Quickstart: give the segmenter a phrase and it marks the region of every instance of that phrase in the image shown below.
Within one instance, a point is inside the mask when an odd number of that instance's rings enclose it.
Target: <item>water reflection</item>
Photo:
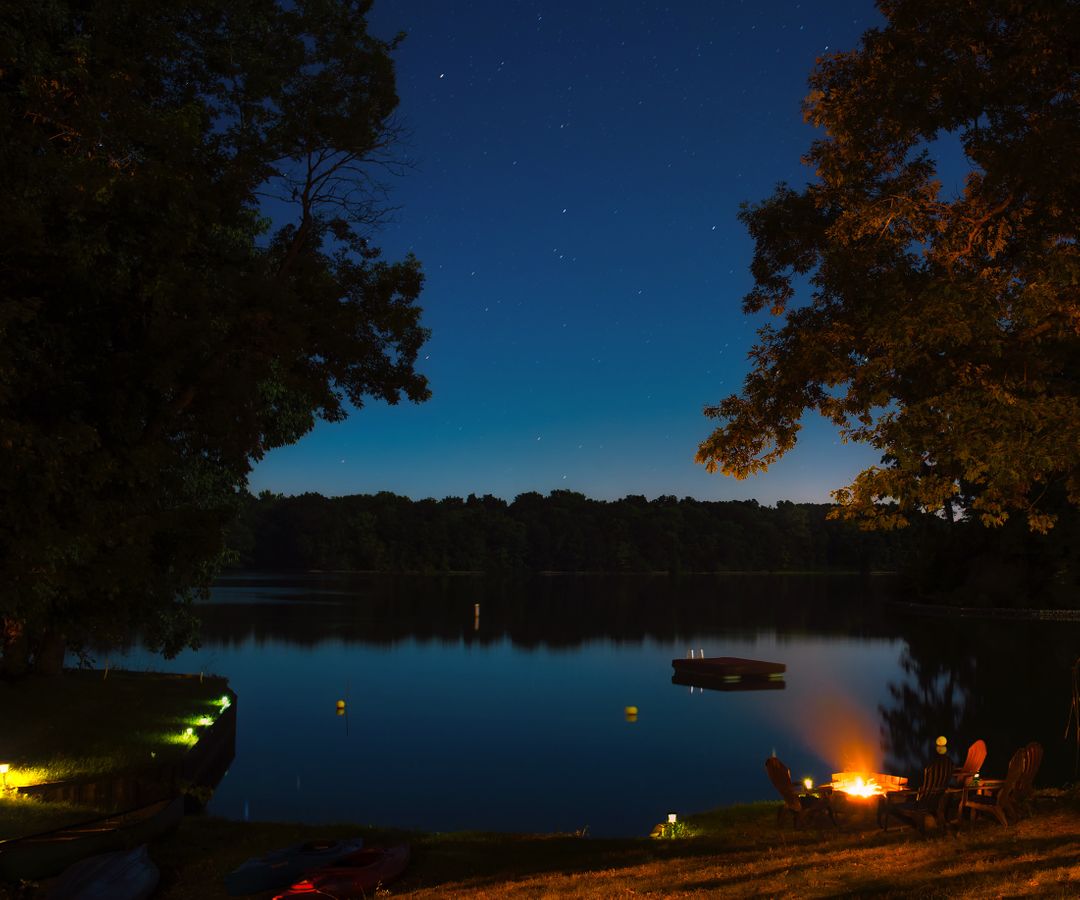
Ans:
[[[685,641],[699,634],[754,633],[766,628],[791,637],[802,633],[878,638],[896,634],[882,618],[877,601],[889,593],[891,581],[885,577],[856,577],[740,575],[671,578],[667,576],[556,576],[522,579],[505,579],[464,576],[327,576],[232,576],[215,589],[212,606],[201,608],[206,639],[228,644],[282,637],[298,645],[315,646],[329,639],[387,645],[409,638],[488,644],[508,639],[517,647],[576,647],[595,639]],[[250,604],[259,604],[258,615],[253,617]]]
[[[1044,742],[1046,781],[1071,778],[1072,756],[1060,738],[1069,702],[1069,668],[1080,644],[1080,627],[1064,624],[964,623],[899,616],[879,603],[892,587],[887,579],[763,576],[489,579],[476,577],[264,576],[226,578],[203,608],[204,648],[165,664],[132,650],[130,663],[174,670],[215,671],[230,678],[240,703],[237,761],[211,803],[210,812],[234,818],[368,822],[419,828],[573,831],[587,825],[593,834],[644,834],[672,808],[688,812],[726,803],[772,797],[761,763],[774,751],[801,777],[862,768],[917,776],[941,733],[957,757],[979,736],[991,747],[986,772],[1002,771],[1014,747],[1033,739]],[[782,661],[788,669],[780,690],[702,691],[673,683],[671,661],[688,651]]]
[[[928,761],[937,736],[947,736],[949,751],[955,760],[962,760],[969,744],[982,738],[990,749],[982,771],[1001,778],[1014,751],[1033,739],[1043,743],[1046,753],[1040,771],[1039,784],[1060,784],[1077,778],[1076,761],[1062,735],[1069,706],[1069,669],[1080,648],[1080,627],[1076,623],[1009,621],[1002,622],[936,619],[901,622],[906,646],[900,661],[903,677],[889,682],[889,701],[881,705],[883,742],[895,771],[914,772]]]

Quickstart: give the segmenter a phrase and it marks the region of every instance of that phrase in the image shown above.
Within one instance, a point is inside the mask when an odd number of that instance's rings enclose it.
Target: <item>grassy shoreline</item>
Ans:
[[[152,850],[163,874],[159,896],[168,900],[226,897],[220,878],[248,857],[309,838],[363,835],[367,843],[409,841],[413,860],[401,879],[387,886],[387,896],[422,898],[604,898],[646,895],[660,897],[724,897],[873,895],[923,897],[1070,896],[1080,895],[1080,795],[1057,792],[1041,797],[1037,814],[1006,829],[988,820],[965,825],[957,835],[923,837],[911,829],[852,826],[795,829],[776,827],[776,804],[769,802],[723,808],[687,818],[689,837],[668,840],[583,838],[571,835],[526,835],[470,833],[418,834],[347,825],[313,826],[278,823],[240,823],[211,818],[190,818]]]
[[[61,782],[103,779],[178,764],[221,708],[219,699],[227,689],[227,680],[216,676],[180,675],[92,670],[68,670],[60,677],[29,676],[13,683],[0,681],[0,761],[11,765],[5,781],[13,788]],[[117,812],[116,807],[44,802],[10,790],[0,794],[0,841],[50,830]]]
[[[1080,896],[1080,789],[1042,791],[1036,814],[1006,829],[988,820],[964,825],[956,835],[923,837],[913,830],[896,828],[884,833],[872,823],[850,820],[837,829],[776,827],[776,801],[723,808],[685,818],[685,835],[675,839],[609,839],[564,835],[402,832],[365,825],[315,825],[229,821],[206,816],[187,817],[176,830],[152,843],[151,852],[163,875],[156,897],[172,900],[226,897],[221,877],[249,857],[312,838],[363,836],[367,843],[409,841],[414,854],[405,875],[379,896],[504,898],[535,897],[607,898],[621,896],[691,897],[824,896],[853,895],[980,897],[991,895]],[[68,778],[106,775],[135,767],[152,753],[181,754],[187,746],[174,738],[225,688],[223,679],[111,672],[69,672],[62,678],[0,685],[0,748],[31,772],[35,765]],[[34,809],[38,802],[0,800],[0,839],[45,830],[27,811],[87,818],[83,809]],[[0,886],[0,900],[43,897],[48,883],[37,886]],[[69,754],[78,745],[81,757]],[[769,793],[763,776],[762,795]]]

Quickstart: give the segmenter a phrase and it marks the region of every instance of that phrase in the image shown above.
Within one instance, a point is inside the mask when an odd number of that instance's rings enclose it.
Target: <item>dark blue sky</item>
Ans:
[[[802,122],[799,105],[816,56],[855,47],[863,30],[882,21],[870,0],[815,2],[564,0],[558,2],[377,0],[370,20],[375,34],[409,33],[396,58],[402,121],[410,133],[406,149],[417,165],[391,185],[396,218],[376,238],[391,259],[413,251],[428,276],[421,302],[432,336],[419,361],[435,396],[421,406],[370,403],[343,424],[321,424],[299,444],[272,452],[253,472],[251,489],[334,495],[388,490],[416,498],[489,493],[511,499],[520,492],[571,489],[605,500],[630,494],[821,501],[877,456],[868,449],[842,445],[831,425],[811,415],[796,450],[766,474],[743,482],[707,473],[692,457],[713,426],[701,409],[740,387],[758,320],[742,316],[739,303],[750,285],[751,242],[736,217],[740,201],[764,199],[780,179],[802,184],[812,174],[799,163],[814,133]]]

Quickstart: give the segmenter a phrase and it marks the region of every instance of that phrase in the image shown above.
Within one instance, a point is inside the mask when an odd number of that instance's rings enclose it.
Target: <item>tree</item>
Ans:
[[[1074,513],[1080,501],[1080,170],[1080,4],[1073,0],[879,0],[886,25],[866,32],[857,50],[818,59],[804,106],[806,120],[825,131],[805,156],[817,177],[800,191],[781,183],[772,196],[740,213],[756,244],[752,267],[755,284],[742,305],[747,314],[767,310],[784,321],[761,328],[743,390],[704,411],[723,422],[699,447],[697,461],[740,479],[764,470],[795,445],[803,412],[815,409],[840,427],[844,437],[881,450],[883,462],[860,473],[851,485],[833,492],[841,514],[881,528],[905,525],[915,511],[960,511],[990,527],[1022,513],[1030,530],[1046,533],[1062,509]],[[969,172],[955,197],[940,182],[935,158],[961,147]],[[804,277],[813,290],[807,302],[793,304]]]
[[[367,34],[365,0],[196,0],[190,4],[19,0],[0,15],[0,251],[0,509],[0,604],[7,666],[20,669],[28,655],[55,671],[65,648],[143,628],[152,646],[170,653],[193,641],[192,593],[206,590],[221,561],[223,526],[233,515],[253,461],[310,431],[316,419],[339,420],[370,395],[391,402],[427,399],[427,382],[413,367],[427,332],[419,322],[422,275],[416,259],[385,262],[369,239],[384,210],[380,173],[393,168],[396,96],[391,55],[395,45]],[[277,228],[260,212],[272,202]]]

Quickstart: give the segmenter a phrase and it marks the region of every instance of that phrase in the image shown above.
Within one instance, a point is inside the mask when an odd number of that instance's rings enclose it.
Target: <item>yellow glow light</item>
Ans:
[[[939,747],[943,747],[947,745],[947,738],[944,736],[939,736],[936,740],[936,745]]]
[[[3,780],[3,785],[10,789],[16,789],[27,786],[57,780],[47,769],[39,768],[14,767],[10,764],[2,764],[0,768],[0,776]],[[7,771],[2,771],[5,767]]]
[[[803,784],[806,790],[809,791],[813,789],[813,778],[807,777],[803,779]]]
[[[208,716],[200,716],[196,721],[196,725],[200,727],[207,727],[213,724],[213,719]]]

